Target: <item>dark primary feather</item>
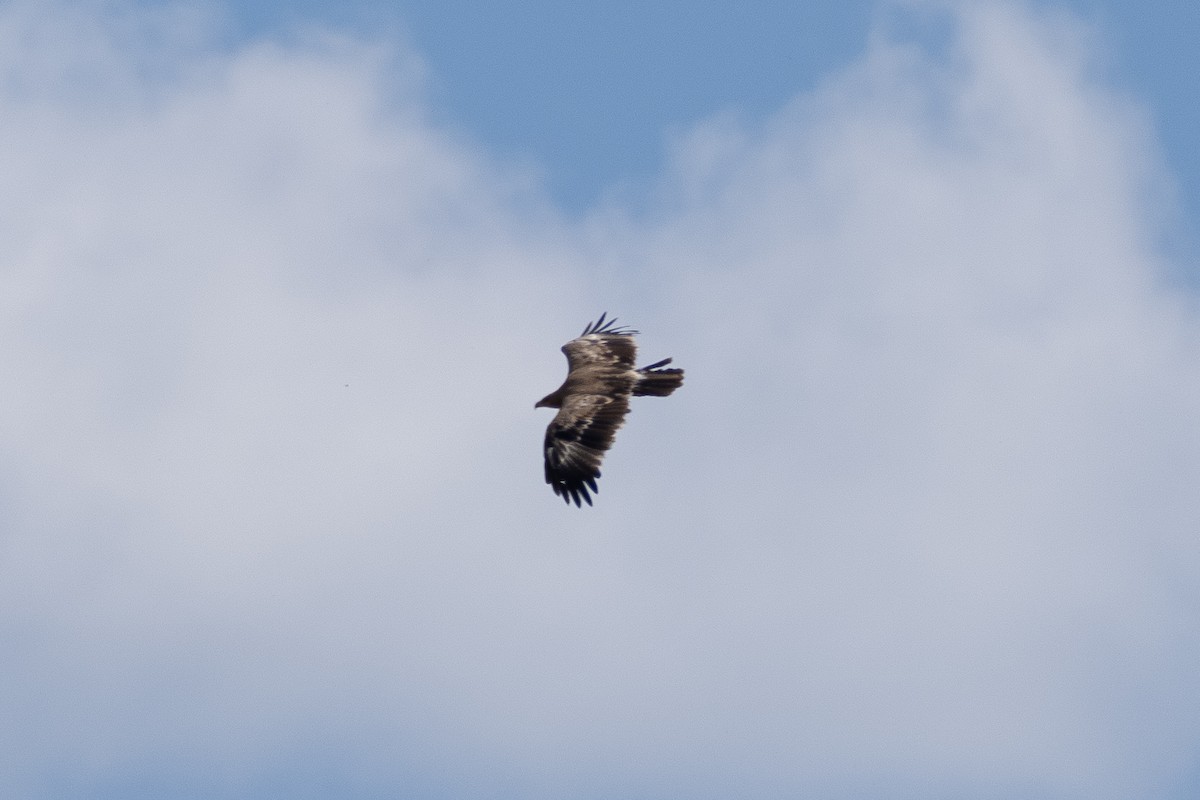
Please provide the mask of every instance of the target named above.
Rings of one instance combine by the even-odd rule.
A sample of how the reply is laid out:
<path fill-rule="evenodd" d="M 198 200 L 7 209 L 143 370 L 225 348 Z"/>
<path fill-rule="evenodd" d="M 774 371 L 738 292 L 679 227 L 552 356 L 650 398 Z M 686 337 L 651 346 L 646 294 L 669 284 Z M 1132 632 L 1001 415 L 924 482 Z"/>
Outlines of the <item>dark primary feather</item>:
<path fill-rule="evenodd" d="M 616 317 L 606 322 L 605 323 L 606 311 L 595 322 L 588 324 L 580 335 L 585 336 L 592 334 L 627 335 L 635 335 L 640 332 L 624 327 L 614 327 L 617 321 Z"/>
<path fill-rule="evenodd" d="M 536 405 L 558 408 L 559 412 L 548 426 L 544 442 L 545 480 L 568 503 L 592 505 L 591 492 L 596 494 L 601 462 L 629 410 L 628 398 L 632 395 L 667 396 L 682 384 L 683 369 L 661 369 L 672 361 L 668 358 L 640 369 L 635 368 L 636 351 L 635 330 L 616 326 L 616 318 L 606 321 L 607 313 L 585 327 L 582 334 L 561 348 L 568 360 L 568 376 L 561 387 Z"/>

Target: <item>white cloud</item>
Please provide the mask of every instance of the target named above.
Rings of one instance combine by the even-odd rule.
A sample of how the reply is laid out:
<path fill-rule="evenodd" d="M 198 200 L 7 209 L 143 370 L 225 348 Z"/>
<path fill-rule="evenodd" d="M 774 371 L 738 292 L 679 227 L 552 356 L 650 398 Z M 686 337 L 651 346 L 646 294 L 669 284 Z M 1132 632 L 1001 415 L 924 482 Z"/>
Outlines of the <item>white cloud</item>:
<path fill-rule="evenodd" d="M 3 12 L 0 228 L 0 367 L 9 378 L 0 419 L 0 625 L 7 654 L 0 687 L 0 785 L 25 796 L 148 793 L 265 796 L 332 784 L 344 793 L 540 796 L 927 796 L 1136 797 L 1184 786 L 1194 766 L 1197 558 L 1200 384 L 1194 304 L 1164 287 L 1157 246 L 1162 180 L 1140 112 L 1089 74 L 1087 39 L 1069 22 L 987 3 L 942 11 L 955 27 L 943 56 L 880 33 L 858 63 L 757 126 L 722 117 L 679 141 L 652 213 L 635 219 L 612 207 L 579 225 L 559 217 L 531 181 L 430 122 L 423 112 L 418 65 L 383 48 L 328 37 L 218 49 L 172 16 L 100 7 Z M 564 509 L 540 482 L 538 398 L 562 377 L 557 345 L 603 307 L 642 327 L 647 357 L 674 355 L 690 377 L 671 401 L 639 403 L 609 460 L 596 509 Z M 170 61 L 152 39 L 191 43 Z"/>

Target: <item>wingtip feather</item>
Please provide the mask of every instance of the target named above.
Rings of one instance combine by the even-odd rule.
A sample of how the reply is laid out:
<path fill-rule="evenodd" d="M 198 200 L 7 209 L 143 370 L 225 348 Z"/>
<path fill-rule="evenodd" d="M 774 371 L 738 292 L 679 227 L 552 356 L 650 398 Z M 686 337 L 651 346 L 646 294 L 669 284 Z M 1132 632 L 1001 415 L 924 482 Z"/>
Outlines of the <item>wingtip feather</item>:
<path fill-rule="evenodd" d="M 586 336 L 595 334 L 620 336 L 637 335 L 639 331 L 618 325 L 618 317 L 608 318 L 607 312 L 603 312 L 598 319 L 590 323 L 585 327 L 580 336 Z"/>

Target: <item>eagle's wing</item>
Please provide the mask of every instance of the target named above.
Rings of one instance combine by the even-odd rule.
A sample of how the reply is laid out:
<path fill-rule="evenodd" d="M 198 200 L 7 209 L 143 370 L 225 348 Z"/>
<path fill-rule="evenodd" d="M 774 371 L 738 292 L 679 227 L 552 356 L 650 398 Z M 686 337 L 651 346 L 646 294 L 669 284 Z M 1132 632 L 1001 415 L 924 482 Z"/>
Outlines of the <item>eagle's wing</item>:
<path fill-rule="evenodd" d="M 624 370 L 633 368 L 636 357 L 636 343 L 632 335 L 590 334 L 572 340 L 563 346 L 562 350 L 567 357 L 569 373 L 579 370 Z"/>
<path fill-rule="evenodd" d="M 601 475 L 599 467 L 629 409 L 628 401 L 629 391 L 609 394 L 573 394 L 567 397 L 562 407 L 547 428 L 544 446 L 546 482 L 569 504 L 572 500 L 578 507 L 583 502 L 593 504 L 588 491 L 597 492 L 596 480 Z"/>
<path fill-rule="evenodd" d="M 634 368 L 637 347 L 634 336 L 638 331 L 616 326 L 615 318 L 606 322 L 603 313 L 598 320 L 586 327 L 581 335 L 564 345 L 562 349 L 568 360 L 569 371 L 580 369 L 611 369 L 621 371 Z"/>

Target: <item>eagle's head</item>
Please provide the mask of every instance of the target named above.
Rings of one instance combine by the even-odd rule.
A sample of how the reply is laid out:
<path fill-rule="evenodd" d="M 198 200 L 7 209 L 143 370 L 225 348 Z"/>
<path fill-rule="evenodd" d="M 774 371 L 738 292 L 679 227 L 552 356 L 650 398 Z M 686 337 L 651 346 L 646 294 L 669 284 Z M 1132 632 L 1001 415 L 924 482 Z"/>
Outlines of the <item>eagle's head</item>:
<path fill-rule="evenodd" d="M 558 390 L 535 403 L 535 409 L 540 407 L 561 408 L 561 390 Z"/>

